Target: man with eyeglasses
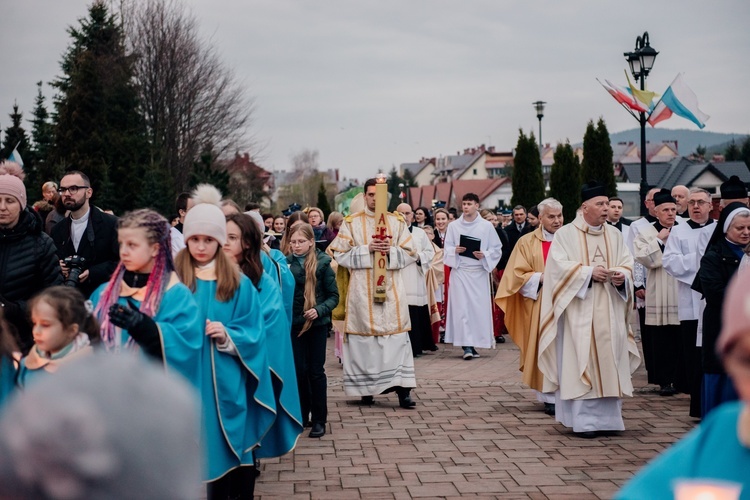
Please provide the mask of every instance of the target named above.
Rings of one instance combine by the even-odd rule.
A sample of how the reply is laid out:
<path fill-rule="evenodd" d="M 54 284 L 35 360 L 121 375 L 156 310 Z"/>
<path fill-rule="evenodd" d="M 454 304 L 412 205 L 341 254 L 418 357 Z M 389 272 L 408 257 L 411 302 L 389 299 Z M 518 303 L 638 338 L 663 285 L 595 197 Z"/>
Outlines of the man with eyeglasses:
<path fill-rule="evenodd" d="M 673 228 L 666 243 L 662 259 L 664 270 L 677 280 L 678 294 L 678 316 L 681 332 L 677 355 L 678 365 L 676 384 L 679 392 L 690 393 L 691 399 L 689 415 L 696 418 L 701 418 L 701 347 L 697 344 L 698 320 L 701 313 L 703 300 L 700 293 L 693 291 L 691 287 L 699 268 L 700 261 L 706 249 L 707 244 L 715 226 L 710 216 L 711 206 L 711 196 L 706 190 L 699 188 L 691 188 L 687 200 L 689 219 Z"/>
<path fill-rule="evenodd" d="M 104 212 L 90 204 L 93 191 L 88 176 L 81 171 L 69 171 L 61 180 L 58 190 L 65 208 L 70 213 L 65 219 L 54 226 L 51 236 L 57 248 L 57 252 L 63 274 L 68 279 L 71 269 L 64 260 L 75 255 L 85 258 L 84 270 L 80 273 L 76 287 L 87 297 L 101 284 L 109 280 L 119 260 L 119 248 L 117 236 L 117 218 Z"/>

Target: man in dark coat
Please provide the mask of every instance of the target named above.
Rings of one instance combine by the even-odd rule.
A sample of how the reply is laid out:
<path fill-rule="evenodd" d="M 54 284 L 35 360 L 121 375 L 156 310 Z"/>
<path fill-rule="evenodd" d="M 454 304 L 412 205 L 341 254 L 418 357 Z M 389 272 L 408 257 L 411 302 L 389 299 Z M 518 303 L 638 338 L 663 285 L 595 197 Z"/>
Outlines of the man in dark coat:
<path fill-rule="evenodd" d="M 117 235 L 117 218 L 103 212 L 89 203 L 93 193 L 89 179 L 84 173 L 77 171 L 70 171 L 60 181 L 60 192 L 64 206 L 71 213 L 66 219 L 56 224 L 50 234 L 56 246 L 62 272 L 66 279 L 70 276 L 71 267 L 63 260 L 74 255 L 85 258 L 84 269 L 79 276 L 77 288 L 87 297 L 101 284 L 109 280 L 119 260 L 119 251 Z"/>
<path fill-rule="evenodd" d="M 534 230 L 527 221 L 527 213 L 525 207 L 518 205 L 513 208 L 511 223 L 504 228 L 507 235 L 509 244 L 507 252 L 509 256 L 520 237 Z M 506 253 L 505 249 L 503 253 Z"/>

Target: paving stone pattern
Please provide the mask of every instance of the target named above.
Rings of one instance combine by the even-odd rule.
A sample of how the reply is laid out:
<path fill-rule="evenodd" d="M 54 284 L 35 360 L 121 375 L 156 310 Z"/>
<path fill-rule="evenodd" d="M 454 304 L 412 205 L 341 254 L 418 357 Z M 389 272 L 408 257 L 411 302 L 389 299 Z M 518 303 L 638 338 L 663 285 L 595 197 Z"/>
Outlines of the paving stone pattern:
<path fill-rule="evenodd" d="M 518 369 L 519 350 L 509 341 L 493 350 L 480 350 L 481 358 L 463 361 L 461 348 L 440 344 L 440 351 L 415 359 L 419 387 L 411 392 L 418 405 L 414 410 L 399 409 L 395 394 L 376 396 L 374 406 L 361 406 L 355 398 L 345 396 L 341 383 L 343 370 L 333 354 L 333 339 L 329 339 L 327 363 L 329 418 L 326 435 L 321 439 L 308 438 L 306 429 L 293 452 L 279 459 L 264 460 L 255 491 L 257 499 L 324 499 L 493 498 L 564 499 L 610 498 L 633 473 L 695 426 L 697 422 L 688 416 L 688 396 L 660 397 L 653 386 L 648 386 L 642 366 L 635 374 L 636 397 L 624 399 L 623 412 L 626 428 L 620 435 L 587 440 L 579 438 L 543 412 L 532 391 L 521 384 Z"/>

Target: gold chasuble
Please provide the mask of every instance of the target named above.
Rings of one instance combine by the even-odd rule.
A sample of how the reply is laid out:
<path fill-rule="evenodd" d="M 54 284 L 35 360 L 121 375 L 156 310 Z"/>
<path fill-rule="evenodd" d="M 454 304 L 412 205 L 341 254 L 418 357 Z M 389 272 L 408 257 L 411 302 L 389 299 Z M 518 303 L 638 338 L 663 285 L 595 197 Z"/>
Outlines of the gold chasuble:
<path fill-rule="evenodd" d="M 391 245 L 385 279 L 386 293 L 386 302 L 374 303 L 373 298 L 375 286 L 374 257 L 367 247 L 376 233 L 375 213 L 367 210 L 346 217 L 335 240 L 330 244 L 328 252 L 332 254 L 339 265 L 350 270 L 349 284 L 346 297 L 345 333 L 349 334 L 369 336 L 389 335 L 407 332 L 411 329 L 405 290 L 399 275 L 401 270 L 409 264 L 416 261 L 416 253 L 413 248 L 412 236 L 400 216 L 388 213 L 386 217 L 387 234 L 390 238 Z"/>
<path fill-rule="evenodd" d="M 631 376 L 641 361 L 628 321 L 633 298 L 632 287 L 633 257 L 624 245 L 621 232 L 608 224 L 596 228 L 588 225 L 581 215 L 557 231 L 546 263 L 541 310 L 539 357 L 539 367 L 544 376 L 544 392 L 559 390 L 559 398 L 563 400 L 590 400 L 598 398 L 619 398 L 624 395 L 631 396 L 633 389 Z M 591 279 L 593 268 L 600 265 L 611 271 L 623 272 L 626 277 L 625 285 L 618 289 L 609 282 L 595 282 Z"/>
<path fill-rule="evenodd" d="M 512 339 L 520 349 L 519 370 L 523 373 L 522 382 L 531 388 L 541 392 L 543 387 L 543 377 L 537 363 L 538 353 L 540 312 L 544 287 L 540 288 L 536 300 L 522 295 L 521 288 L 534 278 L 535 273 L 543 273 L 545 266 L 543 248 L 545 241 L 541 226 L 531 233 L 523 236 L 519 239 L 511 254 L 494 300 L 497 306 L 505 312 L 505 324 Z"/>

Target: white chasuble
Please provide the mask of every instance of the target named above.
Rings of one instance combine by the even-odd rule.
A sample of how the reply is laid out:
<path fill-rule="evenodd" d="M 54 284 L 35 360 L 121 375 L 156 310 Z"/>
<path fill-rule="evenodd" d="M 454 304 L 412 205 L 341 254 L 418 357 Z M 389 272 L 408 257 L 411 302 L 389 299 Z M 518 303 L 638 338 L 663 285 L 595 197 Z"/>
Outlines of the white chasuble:
<path fill-rule="evenodd" d="M 640 356 L 627 320 L 632 304 L 632 278 L 633 258 L 625 246 L 621 232 L 607 224 L 595 228 L 590 226 L 580 216 L 556 232 L 545 267 L 540 326 L 539 367 L 544 376 L 544 392 L 557 391 L 556 419 L 576 432 L 623 429 L 620 398 L 625 395 L 632 396 L 633 389 L 631 375 L 640 364 Z M 618 289 L 608 281 L 601 283 L 592 281 L 593 268 L 600 265 L 611 271 L 623 272 L 626 277 L 624 286 Z"/>

